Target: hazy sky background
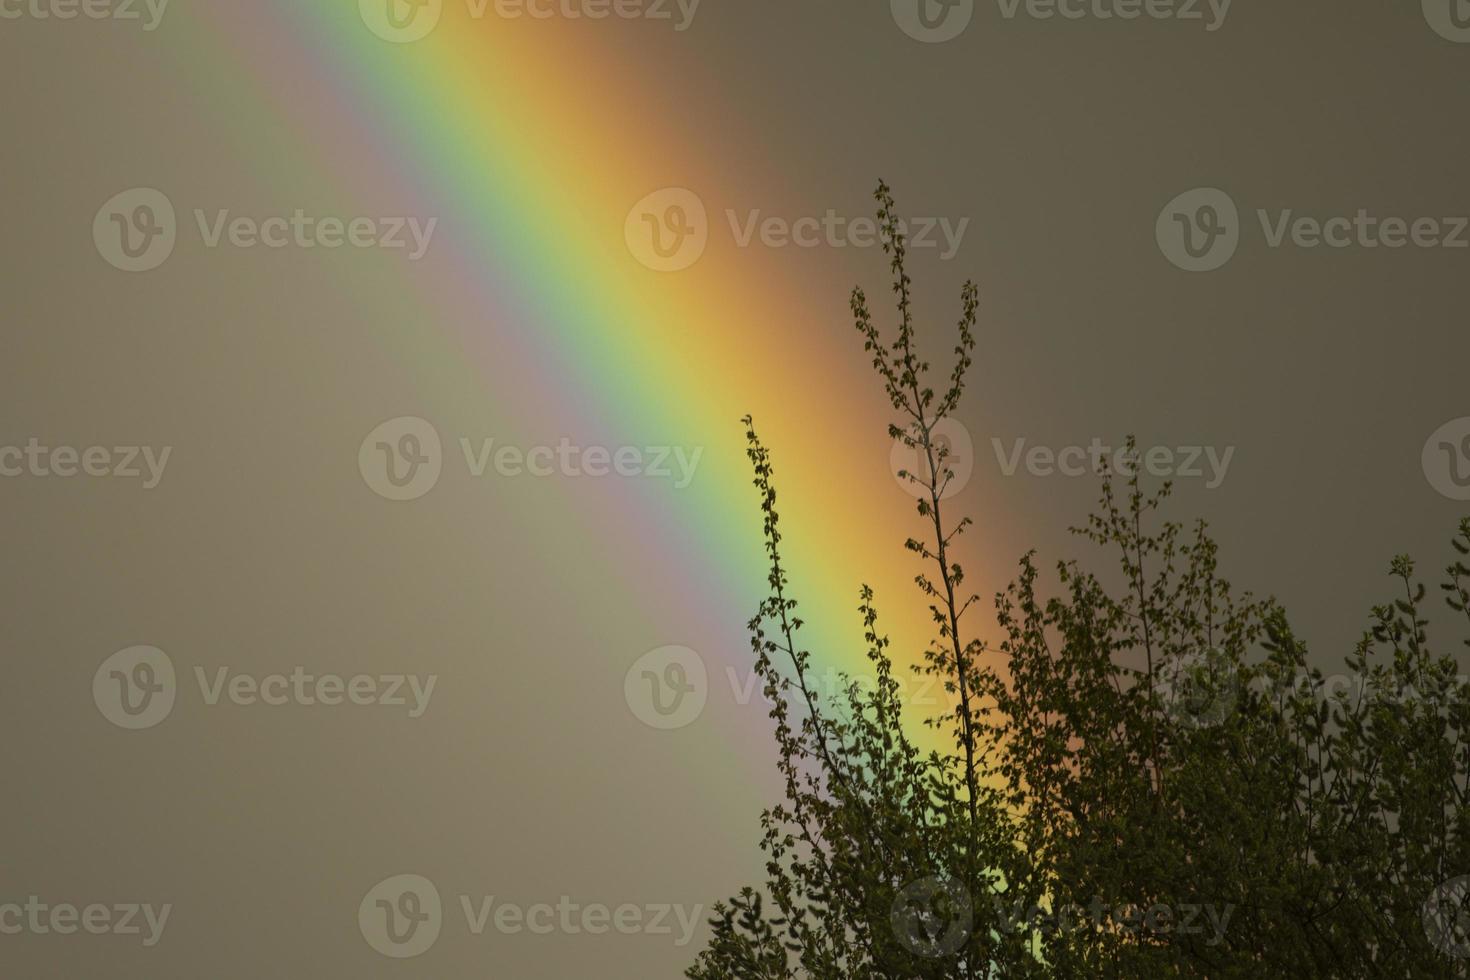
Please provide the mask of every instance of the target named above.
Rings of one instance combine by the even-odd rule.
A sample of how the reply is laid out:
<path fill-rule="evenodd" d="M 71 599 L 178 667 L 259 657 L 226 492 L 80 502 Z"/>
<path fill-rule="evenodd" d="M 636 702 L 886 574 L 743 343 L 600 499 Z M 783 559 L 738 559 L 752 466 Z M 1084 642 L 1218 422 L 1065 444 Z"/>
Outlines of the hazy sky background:
<path fill-rule="evenodd" d="M 33 1 L 0 0 L 4 102 L 0 448 L 71 447 L 97 467 L 121 466 L 128 447 L 171 450 L 158 478 L 40 475 L 27 465 L 0 479 L 7 543 L 3 761 L 14 791 L 0 818 L 0 902 L 172 906 L 162 937 L 113 935 L 0 933 L 0 974 L 33 976 L 669 978 L 691 962 L 706 933 L 682 947 L 676 906 L 702 920 L 713 902 L 760 880 L 759 811 L 776 799 L 766 712 L 729 685 L 749 674 L 744 625 L 760 596 L 759 525 L 735 419 L 755 412 L 776 453 L 799 587 L 831 636 L 851 636 L 856 584 L 873 580 L 912 660 L 924 616 L 901 539 L 919 528 L 889 469 L 888 409 L 847 316 L 847 292 L 860 281 L 887 325 L 886 262 L 849 237 L 880 176 L 938 244 L 912 254 L 925 347 L 945 370 L 962 282 L 981 284 L 979 353 L 962 421 L 973 473 L 955 502 L 978 521 L 963 558 L 987 596 L 1033 546 L 1047 561 L 1090 554 L 1066 529 L 1083 521 L 1098 485 L 997 458 L 1124 439 L 1229 461 L 1219 480 L 1179 475 L 1173 516 L 1212 522 L 1232 582 L 1285 601 L 1320 663 L 1335 667 L 1388 591 L 1387 560 L 1405 550 L 1439 570 L 1469 494 L 1428 441 L 1470 438 L 1465 319 L 1469 42 L 1440 5 L 1311 2 L 1198 4 L 1201 19 L 1099 19 L 1091 2 L 1080 19 L 1039 17 L 1000 1 L 956 8 L 968 26 L 942 44 L 914 38 L 913 4 L 708 0 L 671 17 L 548 17 L 473 16 L 451 1 L 432 36 L 408 45 L 381 39 L 351 1 L 169 4 L 158 21 L 39 19 Z M 292 215 L 351 218 L 437 221 L 424 249 L 211 246 L 194 217 Z M 653 468 L 657 447 L 702 452 L 689 477 L 527 477 L 508 460 L 471 475 L 458 440 L 477 446 L 638 448 L 628 466 Z M 213 686 L 298 671 L 342 677 L 436 677 L 418 716 L 407 680 L 402 704 L 239 704 Z M 380 956 L 358 924 L 379 883 L 405 873 L 432 880 L 444 904 L 439 939 L 414 960 Z M 668 732 L 645 725 L 636 663 L 671 645 L 696 650 L 707 672 L 699 717 Z M 163 650 L 176 673 L 168 716 L 131 732 L 101 709 L 117 683 L 103 662 L 138 645 Z M 133 188 L 157 188 L 177 212 L 174 251 L 155 270 L 127 273 L 102 254 L 113 213 L 137 217 Z M 633 236 L 649 213 L 670 232 L 668 187 L 693 193 L 704 251 L 688 270 L 657 272 Z M 400 503 L 373 463 L 421 429 L 377 425 L 424 417 L 442 442 L 433 492 Z M 560 903 L 638 909 L 635 933 L 495 927 L 493 908 Z M 1189 272 L 1175 213 L 1202 222 L 1213 205 L 1223 234 Z M 1333 248 L 1281 221 L 1357 219 Z M 442 90 L 435 66 L 452 62 L 498 83 Z M 1378 238 L 1390 218 L 1436 220 L 1393 249 Z M 476 936 L 460 907 L 494 896 L 491 925 Z M 852 668 L 862 651 L 820 649 L 818 662 Z M 786 246 L 772 218 L 817 237 Z M 566 325 L 603 309 L 606 330 Z"/>

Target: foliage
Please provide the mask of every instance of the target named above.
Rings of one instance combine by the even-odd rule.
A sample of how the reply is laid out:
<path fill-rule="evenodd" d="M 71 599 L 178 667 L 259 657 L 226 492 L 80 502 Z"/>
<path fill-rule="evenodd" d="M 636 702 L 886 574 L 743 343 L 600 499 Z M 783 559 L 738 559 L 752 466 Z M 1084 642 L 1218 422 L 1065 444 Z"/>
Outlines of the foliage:
<path fill-rule="evenodd" d="M 942 682 L 953 705 L 922 721 L 945 735 L 946 751 L 923 753 L 910 741 L 901 692 L 869 587 L 861 588 L 858 607 L 877 684 L 824 703 L 816 696 L 784 565 L 771 457 L 745 418 L 769 564 L 769 595 L 750 624 L 756 666 L 772 708 L 786 798 L 761 816 L 767 881 L 716 907 L 713 939 L 686 975 L 693 980 L 1120 977 L 1408 978 L 1464 976 L 1470 959 L 1470 805 L 1470 703 L 1454 657 L 1430 646 L 1425 589 L 1405 555 L 1390 564 L 1398 596 L 1373 610 L 1369 626 L 1337 676 L 1314 668 L 1280 604 L 1235 591 L 1220 574 L 1218 548 L 1202 523 L 1188 527 L 1158 518 L 1170 486 L 1149 493 L 1134 472 L 1121 488 L 1104 475 L 1099 510 L 1075 533 L 1116 557 L 1116 573 L 1093 572 L 1074 560 L 1057 563 L 1055 595 L 1043 596 L 1036 555 L 1024 556 L 1015 579 L 994 598 L 1000 642 L 987 648 L 968 626 L 978 597 L 964 594 L 954 543 L 971 525 L 943 512 L 953 461 L 935 428 L 958 408 L 974 353 L 978 290 L 965 284 L 953 367 L 942 394 L 926 386 L 930 366 L 918 356 L 904 241 L 886 185 L 876 195 L 898 312 L 897 337 L 885 341 L 859 288 L 851 298 L 853 317 L 900 424 L 889 433 L 917 455 L 922 473 L 900 473 L 921 489 L 917 512 L 926 532 L 904 544 L 925 566 L 916 579 L 937 631 L 916 671 Z M 1443 590 L 1451 611 L 1470 621 L 1470 523 L 1461 522 Z"/>

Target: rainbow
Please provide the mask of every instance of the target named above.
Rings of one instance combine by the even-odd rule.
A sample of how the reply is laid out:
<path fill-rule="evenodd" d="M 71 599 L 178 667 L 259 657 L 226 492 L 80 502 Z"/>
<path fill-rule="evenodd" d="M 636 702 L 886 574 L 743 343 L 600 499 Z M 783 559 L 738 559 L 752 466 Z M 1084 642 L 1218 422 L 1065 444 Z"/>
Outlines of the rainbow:
<path fill-rule="evenodd" d="M 809 626 L 803 635 L 820 665 L 866 673 L 856 597 L 860 582 L 872 583 L 898 658 L 912 663 L 932 631 L 912 581 L 917 569 L 901 542 L 921 530 L 911 503 L 888 473 L 887 405 L 848 324 L 846 295 L 813 296 L 772 272 L 772 258 L 716 244 L 688 271 L 661 274 L 639 263 L 624 243 L 624 223 L 633 204 L 661 187 L 690 186 L 712 203 L 726 200 L 717 176 L 726 169 L 662 116 L 650 94 L 667 82 L 623 60 L 597 29 L 552 30 L 539 21 L 477 21 L 463 3 L 446 2 L 438 28 L 415 43 L 389 43 L 367 29 L 356 2 L 239 4 L 176 12 L 202 43 L 185 46 L 191 75 L 220 81 L 211 110 L 231 115 L 253 178 L 333 206 L 440 217 L 430 262 L 383 261 L 381 277 L 351 270 L 345 286 L 370 311 L 364 338 L 422 380 L 422 403 L 404 406 L 406 414 L 459 413 L 484 417 L 506 438 L 551 439 L 568 432 L 609 445 L 658 443 L 704 447 L 698 478 L 688 489 L 651 488 L 568 502 L 549 486 L 544 512 L 527 516 L 528 561 L 599 563 L 613 602 L 633 602 L 658 645 L 688 640 L 658 633 L 673 608 L 701 617 L 720 648 L 700 650 L 713 669 L 750 663 L 743 627 L 764 590 L 765 567 L 740 418 L 750 412 L 775 455 L 788 565 Z M 875 254 L 868 292 L 882 298 L 886 266 Z M 752 136 L 752 159 L 740 164 L 759 173 L 768 149 Z M 733 106 L 710 105 L 707 117 L 739 125 Z M 600 655 L 630 664 L 644 649 L 600 651 Z M 769 732 L 764 712 L 750 712 L 752 733 Z"/>

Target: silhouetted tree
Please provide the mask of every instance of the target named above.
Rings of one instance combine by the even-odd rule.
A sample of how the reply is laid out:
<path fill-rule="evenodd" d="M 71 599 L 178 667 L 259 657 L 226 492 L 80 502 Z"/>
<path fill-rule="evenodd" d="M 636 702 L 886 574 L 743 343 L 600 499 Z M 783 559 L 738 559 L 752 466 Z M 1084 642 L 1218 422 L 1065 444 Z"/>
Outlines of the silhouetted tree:
<path fill-rule="evenodd" d="M 1237 593 L 1219 573 L 1217 547 L 1202 522 L 1189 528 L 1156 517 L 1170 485 L 1146 493 L 1134 466 L 1122 491 L 1104 474 L 1099 510 L 1076 533 L 1115 555 L 1119 574 L 1101 577 L 1072 560 L 1056 565 L 1056 595 L 1042 596 L 1036 556 L 1023 557 L 1016 579 L 994 597 L 1000 643 L 987 649 L 968 626 L 979 597 L 965 594 L 954 543 L 971 524 L 943 512 L 954 460 L 935 430 L 960 404 L 975 347 L 978 289 L 965 284 L 953 366 L 942 394 L 925 384 L 930 368 L 917 354 L 905 245 L 890 192 L 880 183 L 876 200 L 898 308 L 897 336 L 884 339 L 859 288 L 851 299 L 853 317 L 899 421 L 889 432 L 919 458 L 921 472 L 898 474 L 918 486 L 923 535 L 904 544 L 924 565 L 916 580 L 936 624 L 936 637 L 914 670 L 942 682 L 951 706 L 921 721 L 947 735 L 945 751 L 922 752 L 910 741 L 902 694 L 868 586 L 858 600 L 876 685 L 849 682 L 840 698 L 819 699 L 784 565 L 771 457 L 745 418 L 770 567 L 769 595 L 750 624 L 756 667 L 770 701 L 786 798 L 761 816 L 767 881 L 716 907 L 713 939 L 686 975 L 693 980 L 813 978 L 1430 978 L 1464 976 L 1470 959 L 1470 805 L 1470 701 L 1454 656 L 1431 648 L 1425 591 L 1405 555 L 1390 565 L 1400 595 L 1378 608 L 1339 676 L 1314 668 L 1278 602 Z M 1444 589 L 1451 610 L 1470 621 L 1469 518 L 1461 523 Z"/>

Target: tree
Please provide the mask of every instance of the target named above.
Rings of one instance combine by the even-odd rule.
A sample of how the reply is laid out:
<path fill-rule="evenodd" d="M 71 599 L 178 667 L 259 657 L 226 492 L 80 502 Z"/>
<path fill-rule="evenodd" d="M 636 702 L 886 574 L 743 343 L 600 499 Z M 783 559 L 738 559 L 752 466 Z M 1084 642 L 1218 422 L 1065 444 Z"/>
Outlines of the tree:
<path fill-rule="evenodd" d="M 862 586 L 858 602 L 876 686 L 848 682 L 842 697 L 819 699 L 784 566 L 772 462 L 749 417 L 744 420 L 770 566 L 769 595 L 749 624 L 756 669 L 769 698 L 786 798 L 761 816 L 767 881 L 715 907 L 712 940 L 686 975 L 693 980 L 1120 977 L 1408 978 L 1464 976 L 1470 960 L 1470 740 L 1470 698 L 1454 657 L 1430 648 L 1425 591 L 1406 555 L 1390 564 L 1400 595 L 1373 611 L 1369 627 L 1337 676 L 1312 667 L 1280 604 L 1235 591 L 1219 571 L 1219 548 L 1202 522 L 1189 528 L 1158 518 L 1170 488 L 1145 491 L 1135 466 L 1120 488 L 1104 474 L 1100 506 L 1076 534 L 1117 556 L 1117 574 L 1093 573 L 1074 560 L 1056 564 L 1056 595 L 1042 596 L 1036 555 L 1024 556 L 1015 579 L 994 597 L 1000 644 L 987 649 L 967 626 L 979 596 L 963 594 L 964 573 L 952 552 L 971 522 L 943 512 L 954 460 L 935 429 L 959 407 L 975 346 L 978 290 L 965 284 L 952 369 L 942 395 L 925 384 L 931 367 L 918 356 L 905 246 L 889 188 L 881 183 L 875 196 L 898 309 L 897 338 L 884 339 L 859 288 L 852 295 L 853 319 L 900 423 L 889 428 L 920 460 L 919 473 L 899 473 L 920 488 L 917 511 L 925 532 L 904 545 L 924 566 L 915 580 L 935 620 L 936 636 L 915 671 L 942 681 L 953 705 L 922 722 L 947 735 L 947 750 L 923 753 L 910 741 L 901 692 L 870 588 Z M 1443 590 L 1450 610 L 1470 621 L 1470 519 L 1461 522 Z"/>

